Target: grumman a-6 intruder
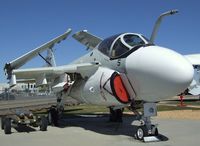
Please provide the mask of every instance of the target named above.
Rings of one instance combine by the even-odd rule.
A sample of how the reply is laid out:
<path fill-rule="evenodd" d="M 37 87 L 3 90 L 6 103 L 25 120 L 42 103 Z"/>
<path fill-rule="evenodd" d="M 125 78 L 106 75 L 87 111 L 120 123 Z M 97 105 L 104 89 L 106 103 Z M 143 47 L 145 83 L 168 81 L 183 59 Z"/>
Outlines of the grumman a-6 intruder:
<path fill-rule="evenodd" d="M 125 33 L 114 35 L 103 40 L 102 39 L 91 34 L 84 30 L 77 33 L 72 36 L 74 38 L 91 50 L 85 56 L 81 57 L 68 65 L 60 66 L 56 66 L 53 60 L 52 47 L 66 38 L 70 34 L 71 29 L 62 35 L 45 44 L 10 62 L 5 65 L 5 69 L 9 80 L 10 80 L 10 86 L 14 86 L 18 80 L 32 81 L 34 80 L 37 86 L 50 85 L 52 89 L 58 98 L 58 103 L 65 97 L 72 97 L 83 103 L 98 105 L 103 105 L 110 108 L 110 120 L 113 122 L 118 122 L 122 120 L 123 107 L 130 107 L 134 112 L 138 114 L 139 120 L 142 121 L 135 134 L 139 140 L 143 140 L 147 137 L 152 136 L 157 136 L 158 134 L 157 126 L 151 124 L 150 116 L 156 116 L 157 112 L 156 107 L 156 102 L 160 101 L 178 94 L 185 90 L 190 84 L 193 78 L 193 74 L 194 72 L 192 64 L 182 55 L 174 51 L 154 44 L 154 40 L 160 24 L 163 17 L 177 13 L 176 9 L 162 14 L 158 19 L 151 36 L 150 40 L 140 34 L 134 33 Z M 46 58 L 42 57 L 49 65 L 49 67 L 34 68 L 28 69 L 17 69 L 34 57 L 41 54 L 40 53 L 47 49 L 51 57 Z M 143 111 L 141 115 L 135 110 L 139 108 L 143 108 Z M 51 118 L 56 117 L 53 114 Z"/>

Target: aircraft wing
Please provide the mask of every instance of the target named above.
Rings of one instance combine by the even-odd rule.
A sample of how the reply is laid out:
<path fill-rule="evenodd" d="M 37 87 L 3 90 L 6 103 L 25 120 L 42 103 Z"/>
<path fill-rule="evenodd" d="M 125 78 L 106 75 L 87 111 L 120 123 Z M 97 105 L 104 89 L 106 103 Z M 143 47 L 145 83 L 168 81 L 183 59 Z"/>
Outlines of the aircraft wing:
<path fill-rule="evenodd" d="M 200 54 L 193 54 L 189 55 L 185 55 L 186 58 L 194 65 L 200 65 Z"/>
<path fill-rule="evenodd" d="M 15 76 L 15 80 L 28 80 L 26 79 L 33 80 L 42 80 L 42 77 L 46 79 L 53 79 L 65 73 L 69 73 L 67 74 L 73 73 L 77 73 L 81 75 L 83 77 L 85 77 L 86 74 L 88 76 L 93 73 L 93 71 L 97 69 L 98 68 L 98 64 L 92 63 L 83 63 L 81 64 L 72 64 L 63 66 L 53 67 L 43 67 L 39 68 L 21 69 L 16 69 L 12 71 L 12 76 Z M 13 82 L 16 84 L 16 81 Z"/>
<path fill-rule="evenodd" d="M 102 40 L 102 39 L 87 32 L 87 30 L 83 30 L 83 31 L 78 32 L 73 35 L 72 37 L 84 45 L 88 48 L 90 49 L 94 49 Z"/>
<path fill-rule="evenodd" d="M 44 51 L 49 48 L 52 48 L 56 43 L 60 43 L 61 41 L 66 39 L 69 34 L 71 33 L 71 29 L 68 29 L 65 33 L 59 36 L 44 44 L 29 52 L 10 62 L 5 64 L 4 70 L 6 70 L 7 74 L 11 74 L 9 73 L 14 69 L 16 69 L 22 66 L 27 62 L 36 56 L 40 53 Z"/>

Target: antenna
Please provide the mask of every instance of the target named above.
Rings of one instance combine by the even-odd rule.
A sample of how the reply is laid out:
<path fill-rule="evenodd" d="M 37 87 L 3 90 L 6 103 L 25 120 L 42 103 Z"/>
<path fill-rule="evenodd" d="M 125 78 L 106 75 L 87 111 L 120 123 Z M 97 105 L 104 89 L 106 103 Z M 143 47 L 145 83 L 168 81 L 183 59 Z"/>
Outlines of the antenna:
<path fill-rule="evenodd" d="M 166 16 L 170 16 L 175 14 L 178 13 L 178 10 L 175 9 L 175 10 L 168 11 L 164 13 L 161 14 L 158 18 L 154 26 L 153 32 L 152 32 L 150 40 L 151 43 L 154 43 L 155 38 L 157 34 L 159 28 L 163 18 Z"/>

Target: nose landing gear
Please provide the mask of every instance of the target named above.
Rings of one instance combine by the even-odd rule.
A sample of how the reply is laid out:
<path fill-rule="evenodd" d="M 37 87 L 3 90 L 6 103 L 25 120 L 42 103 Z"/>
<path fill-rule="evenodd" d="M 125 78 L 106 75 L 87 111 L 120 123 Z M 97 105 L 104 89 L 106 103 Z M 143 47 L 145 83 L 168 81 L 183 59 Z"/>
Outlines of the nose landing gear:
<path fill-rule="evenodd" d="M 157 115 L 156 103 L 144 103 L 143 106 L 143 111 L 142 116 L 139 112 L 135 111 L 133 112 L 137 115 L 139 122 L 140 120 L 140 126 L 138 126 L 136 130 L 135 135 L 134 135 L 136 139 L 146 142 L 160 141 L 159 136 L 158 138 L 159 133 L 158 135 L 158 130 L 157 125 L 153 125 L 150 118 Z"/>

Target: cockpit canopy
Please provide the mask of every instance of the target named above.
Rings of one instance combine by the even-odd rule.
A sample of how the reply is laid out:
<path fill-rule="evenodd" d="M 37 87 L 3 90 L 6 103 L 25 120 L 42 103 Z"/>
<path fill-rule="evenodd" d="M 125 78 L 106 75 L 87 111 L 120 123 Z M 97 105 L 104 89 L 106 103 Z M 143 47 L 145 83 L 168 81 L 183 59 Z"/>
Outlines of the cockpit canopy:
<path fill-rule="evenodd" d="M 120 34 L 112 36 L 104 40 L 99 44 L 98 49 L 100 51 L 104 54 L 110 57 L 111 58 L 118 58 L 130 50 L 134 51 L 139 48 L 135 46 L 141 46 L 145 45 L 150 44 L 150 41 L 146 38 L 143 36 L 139 34 L 131 33 L 123 33 L 125 34 Z M 133 50 L 132 49 L 136 48 Z"/>

